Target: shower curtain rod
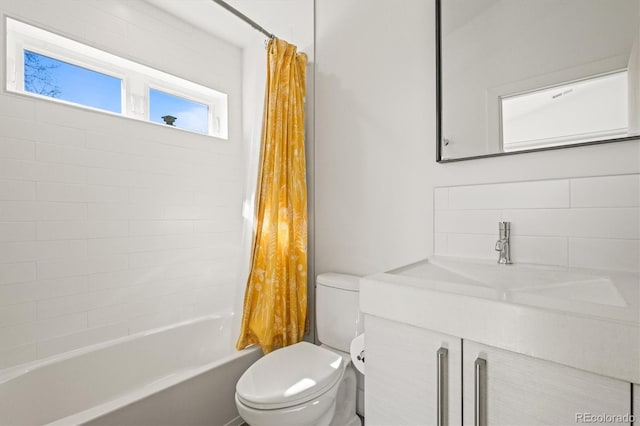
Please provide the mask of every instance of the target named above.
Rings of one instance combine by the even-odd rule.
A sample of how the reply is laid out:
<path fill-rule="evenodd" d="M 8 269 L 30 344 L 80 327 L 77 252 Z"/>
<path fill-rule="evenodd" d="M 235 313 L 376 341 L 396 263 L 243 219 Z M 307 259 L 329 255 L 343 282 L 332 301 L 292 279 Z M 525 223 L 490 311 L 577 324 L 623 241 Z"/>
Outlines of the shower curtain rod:
<path fill-rule="evenodd" d="M 215 3 L 219 5 L 242 20 L 249 24 L 250 26 L 259 31 L 271 39 L 276 38 L 276 36 L 268 31 L 251 19 L 227 3 L 222 0 L 211 0 Z"/>

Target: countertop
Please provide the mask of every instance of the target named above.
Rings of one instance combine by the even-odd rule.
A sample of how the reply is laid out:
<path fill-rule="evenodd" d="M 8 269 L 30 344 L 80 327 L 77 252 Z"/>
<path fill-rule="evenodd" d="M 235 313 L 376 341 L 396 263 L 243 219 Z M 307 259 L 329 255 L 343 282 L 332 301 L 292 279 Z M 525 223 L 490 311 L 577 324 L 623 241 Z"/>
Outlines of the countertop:
<path fill-rule="evenodd" d="M 640 384 L 640 277 L 637 273 L 525 264 L 496 266 L 495 262 L 438 257 L 433 257 L 398 269 L 365 277 L 360 282 L 360 309 L 364 313 L 420 327 L 615 378 Z"/>

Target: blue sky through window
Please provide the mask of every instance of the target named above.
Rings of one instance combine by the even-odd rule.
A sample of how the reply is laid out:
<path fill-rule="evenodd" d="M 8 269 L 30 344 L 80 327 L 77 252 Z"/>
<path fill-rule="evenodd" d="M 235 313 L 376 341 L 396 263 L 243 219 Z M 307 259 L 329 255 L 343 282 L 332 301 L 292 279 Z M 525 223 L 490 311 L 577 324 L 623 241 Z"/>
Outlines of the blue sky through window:
<path fill-rule="evenodd" d="M 122 80 L 105 74 L 94 71 L 30 51 L 24 50 L 25 74 L 25 91 L 117 113 L 121 113 Z"/>
<path fill-rule="evenodd" d="M 149 89 L 149 115 L 150 121 L 163 124 L 165 123 L 162 117 L 169 115 L 177 118 L 174 125 L 179 128 L 206 134 L 208 133 L 208 106 L 203 104 L 192 101 L 154 89 Z"/>

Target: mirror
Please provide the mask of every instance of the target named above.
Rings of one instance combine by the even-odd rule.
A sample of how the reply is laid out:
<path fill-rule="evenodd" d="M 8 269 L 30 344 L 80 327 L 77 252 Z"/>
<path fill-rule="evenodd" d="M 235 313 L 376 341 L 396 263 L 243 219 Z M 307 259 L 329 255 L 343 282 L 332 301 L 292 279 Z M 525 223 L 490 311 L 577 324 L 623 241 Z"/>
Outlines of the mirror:
<path fill-rule="evenodd" d="M 437 131 L 437 161 L 442 162 L 559 148 L 589 144 L 632 140 L 640 137 L 640 0 L 436 0 L 436 41 L 438 122 Z"/>

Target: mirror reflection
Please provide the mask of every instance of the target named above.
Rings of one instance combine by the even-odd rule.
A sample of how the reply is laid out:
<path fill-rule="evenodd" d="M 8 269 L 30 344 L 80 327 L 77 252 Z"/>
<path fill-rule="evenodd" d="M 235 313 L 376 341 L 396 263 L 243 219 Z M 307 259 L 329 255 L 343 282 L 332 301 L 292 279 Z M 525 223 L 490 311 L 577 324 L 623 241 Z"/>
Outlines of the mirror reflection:
<path fill-rule="evenodd" d="M 630 140 L 640 136 L 640 0 L 440 0 L 440 66 L 441 104 L 439 112 L 440 138 L 439 161 L 553 148 L 579 144 Z"/>

